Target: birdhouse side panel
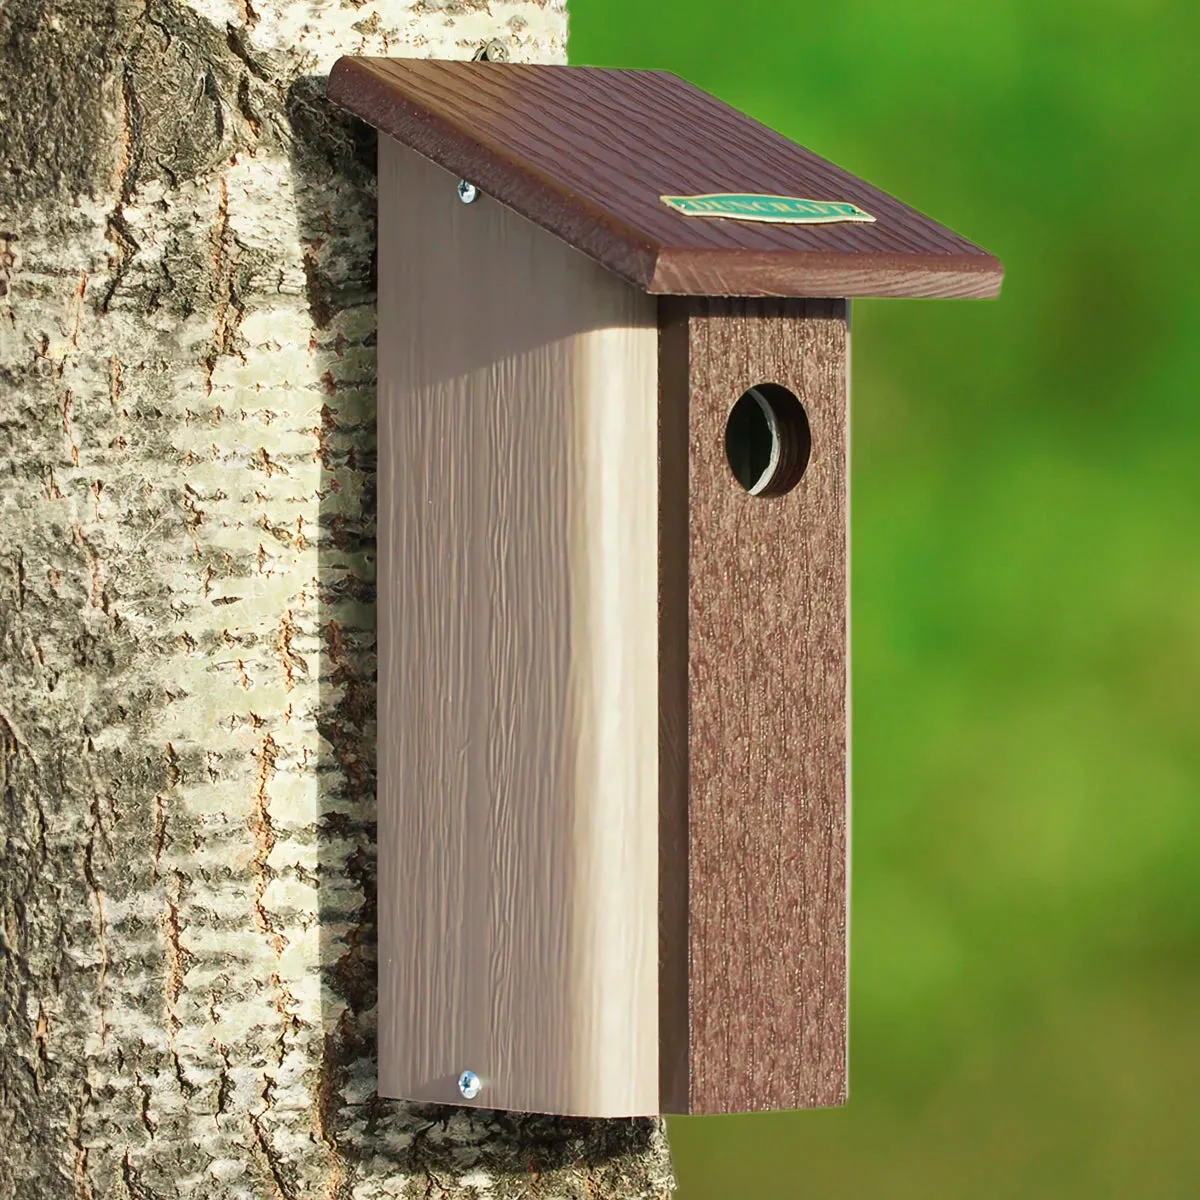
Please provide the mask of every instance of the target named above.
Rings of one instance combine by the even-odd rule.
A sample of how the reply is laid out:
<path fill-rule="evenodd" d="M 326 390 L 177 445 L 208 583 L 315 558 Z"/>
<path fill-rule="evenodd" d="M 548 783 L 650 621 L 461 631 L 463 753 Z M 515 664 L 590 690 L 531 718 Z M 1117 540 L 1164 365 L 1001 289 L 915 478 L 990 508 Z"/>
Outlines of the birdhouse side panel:
<path fill-rule="evenodd" d="M 380 1092 L 386 1096 L 528 1111 L 613 1117 L 657 1112 L 657 330 L 654 302 L 486 195 L 464 204 L 452 174 L 381 136 L 379 290 L 379 784 Z M 479 1079 L 478 1094 L 464 1098 L 457 1083 L 465 1070 Z"/>

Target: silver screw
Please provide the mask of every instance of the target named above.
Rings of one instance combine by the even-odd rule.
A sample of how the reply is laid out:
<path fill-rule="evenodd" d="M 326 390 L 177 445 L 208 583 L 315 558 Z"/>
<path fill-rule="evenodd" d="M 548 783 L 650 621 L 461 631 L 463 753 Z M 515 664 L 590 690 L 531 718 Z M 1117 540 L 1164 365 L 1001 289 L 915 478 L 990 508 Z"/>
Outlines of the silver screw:
<path fill-rule="evenodd" d="M 464 179 L 460 179 L 457 185 L 457 193 L 463 204 L 470 204 L 476 201 L 479 195 L 478 190 L 475 186 Z"/>
<path fill-rule="evenodd" d="M 498 39 L 492 39 L 478 49 L 473 57 L 473 61 L 480 62 L 508 62 L 508 50 L 506 45 Z"/>
<path fill-rule="evenodd" d="M 458 1087 L 461 1094 L 466 1100 L 472 1100 L 478 1096 L 482 1087 L 482 1082 L 473 1071 L 465 1070 L 458 1079 Z"/>

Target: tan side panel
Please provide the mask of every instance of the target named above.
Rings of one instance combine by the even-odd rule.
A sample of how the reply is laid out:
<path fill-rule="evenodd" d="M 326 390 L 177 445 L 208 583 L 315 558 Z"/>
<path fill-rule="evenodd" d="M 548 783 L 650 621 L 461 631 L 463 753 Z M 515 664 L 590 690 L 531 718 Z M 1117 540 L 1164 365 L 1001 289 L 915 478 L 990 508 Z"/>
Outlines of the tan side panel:
<path fill-rule="evenodd" d="M 461 1104 L 456 1077 L 469 1068 L 485 1081 L 475 1106 L 602 1116 L 658 1112 L 657 961 L 656 315 L 654 302 L 488 197 L 461 204 L 453 176 L 383 136 L 380 140 L 379 752 L 380 1093 Z"/>
<path fill-rule="evenodd" d="M 664 974 L 663 1010 L 665 1108 L 701 1112 L 797 1108 L 841 1103 L 846 1093 L 847 680 L 846 425 L 846 331 L 844 302 L 698 300 L 664 308 L 664 418 L 682 402 L 688 405 L 689 572 L 687 594 L 687 709 L 686 814 L 680 813 L 680 788 L 663 785 L 664 852 L 687 858 L 687 890 L 670 886 L 681 868 L 664 862 L 664 899 L 677 911 L 685 904 L 689 928 L 686 1013 L 678 966 Z M 800 485 L 779 498 L 752 497 L 737 484 L 728 465 L 723 437 L 729 409 L 747 387 L 766 382 L 781 384 L 800 397 L 812 428 L 812 456 Z M 664 663 L 679 658 L 666 650 L 677 622 L 664 615 Z M 663 595 L 681 592 L 666 578 Z"/>

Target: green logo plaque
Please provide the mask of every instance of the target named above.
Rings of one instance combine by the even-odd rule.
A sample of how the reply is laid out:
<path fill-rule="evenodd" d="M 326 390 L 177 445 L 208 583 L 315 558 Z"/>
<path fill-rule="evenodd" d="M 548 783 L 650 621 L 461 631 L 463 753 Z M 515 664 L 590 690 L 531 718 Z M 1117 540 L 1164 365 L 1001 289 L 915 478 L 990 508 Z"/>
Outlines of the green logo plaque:
<path fill-rule="evenodd" d="M 675 211 L 690 217 L 710 217 L 786 224 L 820 224 L 846 222 L 874 222 L 875 218 L 853 203 L 841 201 L 822 201 L 761 194 L 717 193 L 687 196 L 662 195 L 660 199 Z"/>

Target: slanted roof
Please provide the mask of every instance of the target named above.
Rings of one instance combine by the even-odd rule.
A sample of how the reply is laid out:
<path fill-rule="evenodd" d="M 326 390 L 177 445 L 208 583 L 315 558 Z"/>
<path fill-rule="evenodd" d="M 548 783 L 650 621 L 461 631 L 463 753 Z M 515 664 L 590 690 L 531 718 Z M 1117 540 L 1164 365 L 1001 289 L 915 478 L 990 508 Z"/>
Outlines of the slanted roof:
<path fill-rule="evenodd" d="M 572 245 L 630 283 L 655 294 L 700 295 L 991 297 L 999 291 L 1003 268 L 997 259 L 957 234 L 686 82 L 666 72 L 551 65 L 343 57 L 335 65 L 328 88 L 330 99 Z M 793 225 L 682 215 L 663 203 L 661 195 L 751 193 L 854 203 L 877 219 L 872 223 Z"/>

